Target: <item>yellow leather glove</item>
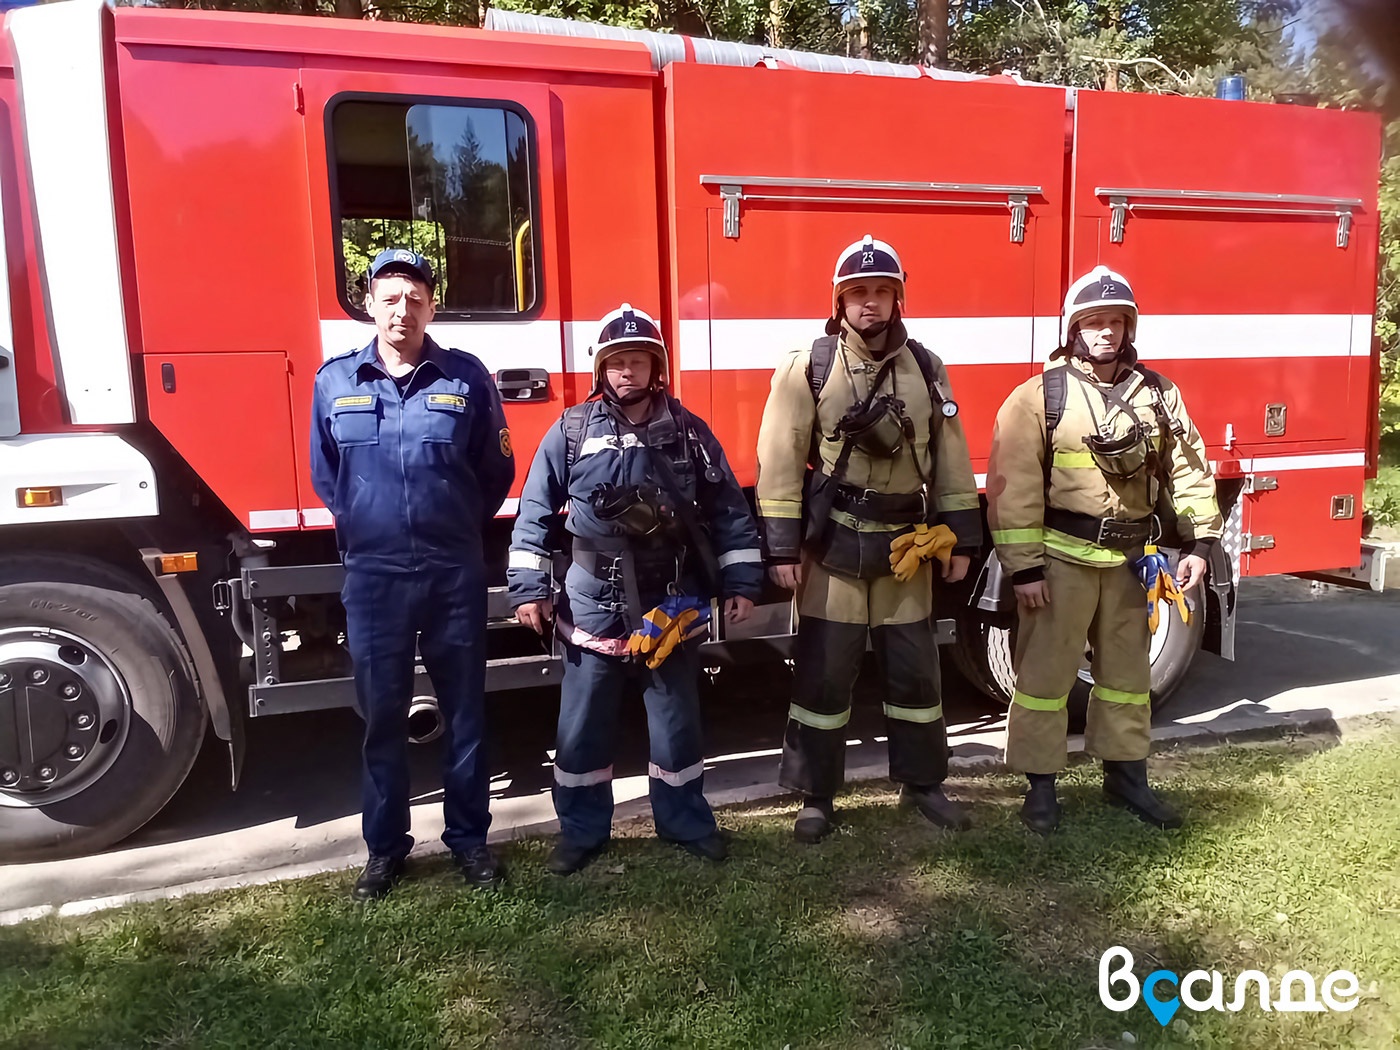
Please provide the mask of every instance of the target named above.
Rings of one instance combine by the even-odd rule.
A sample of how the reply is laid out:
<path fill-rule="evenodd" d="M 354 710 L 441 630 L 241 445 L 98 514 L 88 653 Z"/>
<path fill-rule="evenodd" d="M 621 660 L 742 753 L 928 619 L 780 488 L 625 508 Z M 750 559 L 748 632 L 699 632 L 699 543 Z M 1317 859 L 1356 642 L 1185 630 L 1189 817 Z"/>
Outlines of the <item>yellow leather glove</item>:
<path fill-rule="evenodd" d="M 1152 585 L 1147 592 L 1149 613 L 1148 620 L 1150 632 L 1155 632 L 1160 622 L 1160 613 L 1163 605 L 1175 605 L 1184 625 L 1190 623 L 1190 611 L 1185 598 L 1173 577 L 1167 571 L 1159 571 Z"/>
<path fill-rule="evenodd" d="M 957 542 L 957 536 L 945 525 L 930 526 L 921 523 L 911 532 L 899 535 L 891 542 L 890 565 L 896 578 L 904 583 L 912 580 L 921 563 L 936 558 L 945 568 L 949 565 L 952 552 Z"/>
<path fill-rule="evenodd" d="M 671 620 L 662 633 L 655 651 L 647 660 L 648 668 L 654 670 L 664 662 L 675 647 L 687 638 L 691 624 L 701 616 L 700 610 L 687 609 Z"/>

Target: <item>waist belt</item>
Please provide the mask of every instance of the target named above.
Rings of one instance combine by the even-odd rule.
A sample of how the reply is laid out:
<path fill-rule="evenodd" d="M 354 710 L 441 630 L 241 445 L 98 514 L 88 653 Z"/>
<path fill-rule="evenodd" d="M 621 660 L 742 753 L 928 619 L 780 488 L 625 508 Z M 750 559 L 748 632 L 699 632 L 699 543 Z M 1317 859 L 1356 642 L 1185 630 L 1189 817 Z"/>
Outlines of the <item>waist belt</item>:
<path fill-rule="evenodd" d="M 845 512 L 859 519 L 887 524 L 919 524 L 928 522 L 927 498 L 924 492 L 888 494 L 854 486 L 838 485 L 832 506 L 834 510 Z"/>
<path fill-rule="evenodd" d="M 600 579 L 619 582 L 626 571 L 632 571 L 644 581 L 659 580 L 665 583 L 678 581 L 687 553 L 683 546 L 673 545 L 646 546 L 631 542 L 624 538 L 611 538 L 602 540 L 573 537 L 571 557 L 584 571 Z"/>
<path fill-rule="evenodd" d="M 1141 519 L 1129 520 L 1101 519 L 1093 516 L 1051 507 L 1045 509 L 1044 523 L 1046 527 L 1112 550 L 1127 551 L 1146 544 L 1152 536 L 1153 517 L 1149 516 Z"/>

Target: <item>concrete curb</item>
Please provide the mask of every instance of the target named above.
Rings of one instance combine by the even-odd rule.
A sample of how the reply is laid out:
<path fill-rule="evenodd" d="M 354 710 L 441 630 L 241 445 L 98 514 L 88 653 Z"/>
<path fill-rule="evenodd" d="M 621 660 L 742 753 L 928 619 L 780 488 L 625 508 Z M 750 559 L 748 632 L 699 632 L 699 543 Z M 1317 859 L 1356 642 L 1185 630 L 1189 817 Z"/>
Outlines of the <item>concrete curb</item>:
<path fill-rule="evenodd" d="M 1337 740 L 1380 725 L 1400 724 L 1400 702 L 1361 714 L 1336 719 L 1327 709 L 1260 713 L 1247 705 L 1203 723 L 1174 723 L 1152 729 L 1153 753 L 1208 749 L 1213 747 L 1305 736 L 1322 736 Z M 16 925 L 53 915 L 61 917 L 87 915 L 136 903 L 166 900 L 266 884 L 358 868 L 363 862 L 363 852 L 356 852 L 305 864 L 274 867 L 254 872 L 202 880 L 124 894 L 0 911 L 0 926 Z M 1001 757 L 986 753 L 986 745 L 970 743 L 954 747 L 949 769 L 955 774 L 974 776 L 1006 771 Z M 768 800 L 792 794 L 775 782 L 764 782 L 707 794 L 713 806 L 729 806 Z M 494 844 L 557 832 L 557 822 L 549 820 L 503 829 L 488 836 Z M 615 821 L 639 820 L 649 814 L 649 801 L 644 796 L 617 805 Z M 889 773 L 884 762 L 847 769 L 847 783 L 884 779 Z M 1083 736 L 1069 737 L 1070 764 L 1091 760 L 1083 749 Z M 415 849 L 414 858 L 438 855 L 447 852 L 441 841 L 421 842 Z"/>

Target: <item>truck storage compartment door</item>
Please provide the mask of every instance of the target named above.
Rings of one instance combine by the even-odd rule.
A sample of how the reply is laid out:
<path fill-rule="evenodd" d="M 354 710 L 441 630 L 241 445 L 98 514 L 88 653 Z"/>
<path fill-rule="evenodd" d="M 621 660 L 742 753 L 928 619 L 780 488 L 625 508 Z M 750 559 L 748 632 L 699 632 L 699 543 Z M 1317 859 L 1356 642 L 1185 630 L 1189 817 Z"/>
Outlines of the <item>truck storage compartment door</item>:
<path fill-rule="evenodd" d="M 1378 223 L 1376 195 L 1380 126 L 1374 115 L 1201 99 L 1081 92 L 1076 107 L 1070 242 L 1071 278 L 1101 262 L 1122 273 L 1134 286 L 1142 313 L 1137 344 L 1144 360 L 1181 385 L 1191 413 L 1223 475 L 1258 474 L 1254 491 L 1244 495 L 1242 567 L 1245 575 L 1350 565 L 1359 557 L 1360 501 L 1369 405 Z M 1358 511 L 1348 515 L 1343 497 L 1351 497 Z"/>
<path fill-rule="evenodd" d="M 840 251 L 869 233 L 898 250 L 908 274 L 905 316 L 910 334 L 947 362 L 978 473 L 984 472 L 994 414 L 1007 393 L 1052 349 L 1061 254 L 1065 119 L 1063 91 L 1044 88 L 684 64 L 667 69 L 669 138 L 674 200 L 674 264 L 680 319 L 680 386 L 687 403 L 711 403 L 712 421 L 743 483 L 754 483 L 756 437 L 772 371 L 786 352 L 810 346 L 830 314 L 833 267 Z"/>
<path fill-rule="evenodd" d="M 550 165 L 541 163 L 553 153 L 549 91 L 545 85 L 506 78 L 492 80 L 383 73 L 351 68 L 302 69 L 322 346 L 305 370 L 313 373 L 320 360 L 367 344 L 375 333 L 363 309 L 365 269 L 383 247 L 407 248 L 427 256 L 438 277 L 438 312 L 429 332 L 441 345 L 471 352 L 485 362 L 503 393 L 516 447 L 529 452 L 560 415 L 565 387 L 556 262 L 542 246 L 551 245 L 555 204 Z M 304 476 L 301 497 L 305 525 L 330 524 Z M 308 405 L 311 380 L 303 379 Z M 516 493 L 526 473 L 518 470 Z"/>

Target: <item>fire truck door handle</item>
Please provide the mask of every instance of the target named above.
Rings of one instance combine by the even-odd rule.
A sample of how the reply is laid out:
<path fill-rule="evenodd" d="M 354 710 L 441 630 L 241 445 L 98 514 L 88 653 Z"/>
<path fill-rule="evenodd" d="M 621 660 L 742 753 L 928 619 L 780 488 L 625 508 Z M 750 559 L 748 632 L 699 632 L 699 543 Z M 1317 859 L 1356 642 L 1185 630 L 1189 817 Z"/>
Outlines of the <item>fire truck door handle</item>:
<path fill-rule="evenodd" d="M 495 378 L 498 389 L 504 402 L 530 402 L 545 401 L 549 399 L 549 374 L 545 369 L 529 368 L 527 369 L 503 369 L 497 372 Z"/>
<path fill-rule="evenodd" d="M 176 390 L 176 382 L 174 364 L 171 362 L 163 362 L 161 365 L 161 374 L 162 388 L 166 394 L 173 394 Z"/>

